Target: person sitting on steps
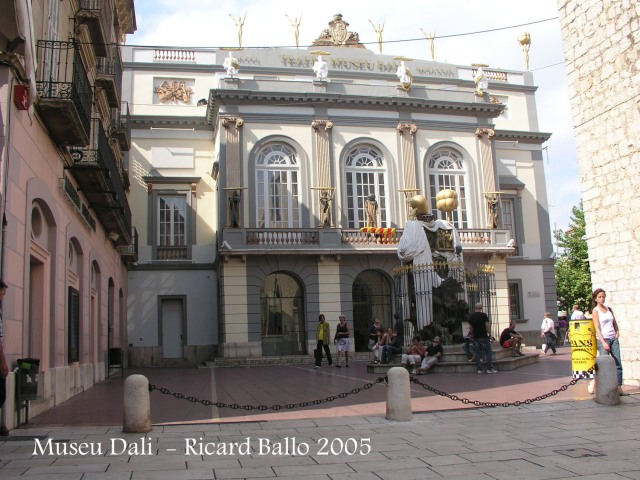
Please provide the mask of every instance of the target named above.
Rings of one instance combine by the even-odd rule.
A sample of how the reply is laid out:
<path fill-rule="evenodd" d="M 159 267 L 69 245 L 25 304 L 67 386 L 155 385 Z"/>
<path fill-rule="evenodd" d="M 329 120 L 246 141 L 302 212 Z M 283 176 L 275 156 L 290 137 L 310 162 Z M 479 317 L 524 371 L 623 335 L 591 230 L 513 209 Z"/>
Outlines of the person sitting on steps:
<path fill-rule="evenodd" d="M 412 373 L 415 374 L 425 374 L 432 366 L 436 365 L 443 354 L 443 349 L 440 340 L 440 336 L 433 337 L 432 344 L 428 347 L 427 347 L 425 356 L 420 367 L 416 372 L 415 368 Z"/>
<path fill-rule="evenodd" d="M 406 349 L 406 353 L 402 355 L 402 359 L 401 362 L 403 367 L 406 368 L 410 365 L 412 366 L 412 371 L 416 371 L 416 366 L 420 363 L 425 353 L 425 348 L 420 342 L 420 338 L 415 336 L 412 340 L 412 344 Z"/>
<path fill-rule="evenodd" d="M 515 320 L 509 323 L 509 327 L 505 328 L 501 334 L 500 339 L 500 345 L 504 348 L 511 348 L 513 357 L 520 357 L 525 355 L 521 351 L 521 346 L 523 341 L 523 337 L 515 331 L 516 324 Z"/>

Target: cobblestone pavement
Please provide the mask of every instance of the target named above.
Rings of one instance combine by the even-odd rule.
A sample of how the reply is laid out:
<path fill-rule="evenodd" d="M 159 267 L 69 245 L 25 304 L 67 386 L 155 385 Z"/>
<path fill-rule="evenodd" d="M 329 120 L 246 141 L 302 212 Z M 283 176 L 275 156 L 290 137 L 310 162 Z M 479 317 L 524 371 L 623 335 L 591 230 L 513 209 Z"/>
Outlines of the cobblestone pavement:
<path fill-rule="evenodd" d="M 584 381 L 541 401 L 509 407 L 479 408 L 430 393 L 419 385 L 411 384 L 414 416 L 411 422 L 393 422 L 385 419 L 386 386 L 382 384 L 338 400 L 312 408 L 288 411 L 250 412 L 207 406 L 151 391 L 153 430 L 147 434 L 122 433 L 122 380 L 109 380 L 31 420 L 27 427 L 11 431 L 10 437 L 0 437 L 0 478 L 93 479 L 224 479 L 247 478 L 336 479 L 528 479 L 577 478 L 640 479 L 640 399 L 635 388 L 616 407 L 601 406 L 589 398 Z M 201 399 L 229 403 L 266 405 L 294 403 L 336 395 L 374 381 L 380 376 L 367 374 L 365 364 L 352 364 L 349 369 L 298 367 L 261 367 L 246 369 L 149 369 L 142 372 L 157 386 Z M 420 381 L 444 392 L 477 401 L 511 402 L 542 395 L 571 381 L 568 349 L 558 356 L 540 359 L 540 363 L 497 375 L 437 374 L 418 377 Z"/>

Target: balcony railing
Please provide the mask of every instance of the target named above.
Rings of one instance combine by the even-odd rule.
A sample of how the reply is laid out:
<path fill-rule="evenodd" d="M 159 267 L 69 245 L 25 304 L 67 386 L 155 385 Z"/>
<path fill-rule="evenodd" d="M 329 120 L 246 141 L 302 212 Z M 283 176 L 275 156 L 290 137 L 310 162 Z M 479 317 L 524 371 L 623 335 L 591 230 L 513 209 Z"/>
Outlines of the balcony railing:
<path fill-rule="evenodd" d="M 39 41 L 37 44 L 38 68 L 36 84 L 40 100 L 37 104 L 39 112 L 52 138 L 57 145 L 64 146 L 86 146 L 89 141 L 90 119 L 93 96 L 87 73 L 79 53 L 77 46 L 74 42 L 50 41 Z"/>
<path fill-rule="evenodd" d="M 342 243 L 352 245 L 366 245 L 370 246 L 375 245 L 397 245 L 398 241 L 402 234 L 402 232 L 395 231 L 394 233 L 387 235 L 379 235 L 368 233 L 364 233 L 357 230 L 352 230 L 342 229 Z"/>
<path fill-rule="evenodd" d="M 110 53 L 107 57 L 97 57 L 96 74 L 96 85 L 101 88 L 106 94 L 107 99 L 111 107 L 119 107 L 120 103 L 122 84 L 122 73 L 123 71 L 119 47 L 116 45 L 111 45 L 107 48 Z"/>
<path fill-rule="evenodd" d="M 138 238 L 137 229 L 134 227 L 132 231 L 131 238 L 131 244 L 123 246 L 118 246 L 118 251 L 125 262 L 130 263 L 134 263 L 138 261 Z"/>
<path fill-rule="evenodd" d="M 131 120 L 128 102 L 124 101 L 120 103 L 120 108 L 111 108 L 111 122 L 109 130 L 110 136 L 118 141 L 121 150 L 125 151 L 129 151 L 131 147 Z"/>
<path fill-rule="evenodd" d="M 100 119 L 93 119 L 90 143 L 88 147 L 72 151 L 75 161 L 74 166 L 69 168 L 75 177 L 80 189 L 84 194 L 106 231 L 118 234 L 117 246 L 125 246 L 131 244 L 131 214 L 121 177 L 122 165 L 117 164 L 104 129 Z"/>
<path fill-rule="evenodd" d="M 280 246 L 287 247 L 313 245 L 319 244 L 319 235 L 317 230 L 289 229 L 263 229 L 257 230 L 251 229 L 247 231 L 246 241 L 247 245 L 261 246 L 265 247 Z"/>
<path fill-rule="evenodd" d="M 78 24 L 87 24 L 96 56 L 103 57 L 108 57 L 108 46 L 112 43 L 113 29 L 112 27 L 114 19 L 111 7 L 111 1 L 105 0 L 79 0 L 78 4 L 79 8 L 76 14 L 76 20 Z"/>
<path fill-rule="evenodd" d="M 175 50 L 159 49 L 155 49 L 153 59 L 154 62 L 164 62 L 187 63 L 195 63 L 196 59 L 195 50 Z"/>
<path fill-rule="evenodd" d="M 387 235 L 379 235 L 361 232 L 357 229 L 320 228 L 314 229 L 256 229 L 224 228 L 222 238 L 226 243 L 221 250 L 226 254 L 249 254 L 253 252 L 260 254 L 266 250 L 282 253 L 295 253 L 304 250 L 308 253 L 321 254 L 325 251 L 352 253 L 360 252 L 365 253 L 373 250 L 395 252 L 403 232 L 400 228 Z M 494 253 L 507 255 L 513 253 L 513 248 L 506 246 L 511 234 L 508 230 L 486 229 L 464 229 L 458 231 L 464 252 L 477 254 Z"/>
<path fill-rule="evenodd" d="M 155 249 L 156 249 L 155 260 L 160 261 L 184 261 L 188 260 L 188 246 L 156 246 Z"/>

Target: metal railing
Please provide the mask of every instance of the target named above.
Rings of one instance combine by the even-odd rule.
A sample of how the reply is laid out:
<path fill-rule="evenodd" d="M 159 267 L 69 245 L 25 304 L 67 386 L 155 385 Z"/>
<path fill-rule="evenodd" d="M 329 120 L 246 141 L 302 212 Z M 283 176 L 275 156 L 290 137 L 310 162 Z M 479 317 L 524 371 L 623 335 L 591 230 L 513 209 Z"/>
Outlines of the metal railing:
<path fill-rule="evenodd" d="M 40 98 L 46 100 L 68 100 L 74 104 L 83 127 L 87 133 L 90 128 L 90 123 L 93 93 L 89 80 L 77 46 L 74 42 L 42 40 L 37 42 L 37 54 L 39 67 L 37 75 L 36 86 Z"/>
<path fill-rule="evenodd" d="M 122 212 L 122 218 L 127 232 L 131 232 L 131 213 L 121 178 L 122 164 L 118 164 L 114 156 L 100 118 L 95 118 L 91 120 L 92 126 L 89 146 L 80 149 L 82 154 L 80 159 L 75 163 L 78 165 L 90 165 L 95 166 L 104 171 L 105 179 L 109 186 L 113 196 L 114 206 L 120 208 Z"/>

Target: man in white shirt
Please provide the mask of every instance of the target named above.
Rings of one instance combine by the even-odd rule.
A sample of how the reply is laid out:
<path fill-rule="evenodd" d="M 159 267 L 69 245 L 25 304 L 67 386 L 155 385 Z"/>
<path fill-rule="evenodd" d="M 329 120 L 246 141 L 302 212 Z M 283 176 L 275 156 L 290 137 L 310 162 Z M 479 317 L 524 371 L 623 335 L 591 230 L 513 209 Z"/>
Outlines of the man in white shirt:
<path fill-rule="evenodd" d="M 585 317 L 584 313 L 580 310 L 578 305 L 574 305 L 573 307 L 573 311 L 571 315 L 571 320 L 583 320 L 586 318 Z"/>

